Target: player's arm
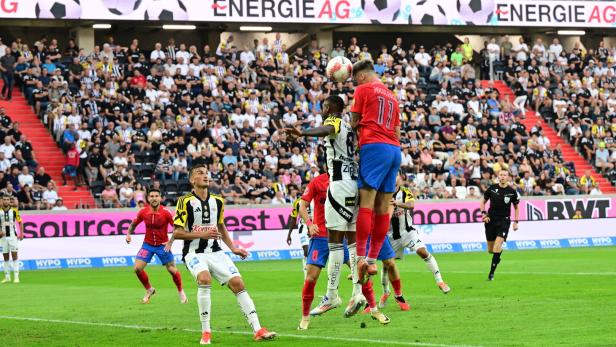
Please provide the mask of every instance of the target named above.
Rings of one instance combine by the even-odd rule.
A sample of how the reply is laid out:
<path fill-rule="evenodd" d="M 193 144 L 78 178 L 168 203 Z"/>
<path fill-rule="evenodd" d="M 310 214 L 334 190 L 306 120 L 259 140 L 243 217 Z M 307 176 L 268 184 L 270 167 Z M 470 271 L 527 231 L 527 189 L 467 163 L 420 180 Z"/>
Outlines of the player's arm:
<path fill-rule="evenodd" d="M 166 252 L 169 252 L 170 251 L 172 246 L 175 239 L 173 233 L 173 229 L 174 227 L 173 222 L 173 218 L 170 213 L 167 213 L 168 221 L 168 223 L 171 227 L 172 232 L 167 243 L 166 243 L 164 248 Z"/>
<path fill-rule="evenodd" d="M 514 210 L 514 216 L 513 229 L 514 231 L 518 230 L 519 214 L 520 213 L 519 206 L 519 196 L 516 192 L 516 197 L 514 201 L 513 200 Z"/>
<path fill-rule="evenodd" d="M 364 106 L 364 99 L 365 99 L 363 91 L 365 89 L 357 88 L 354 93 L 353 98 L 351 109 L 350 111 L 351 115 L 351 126 L 355 131 L 358 127 L 362 117 L 362 113 Z"/>
<path fill-rule="evenodd" d="M 296 128 L 288 128 L 283 130 L 289 137 L 289 141 L 293 141 L 298 137 L 325 137 L 339 132 L 340 128 L 339 121 L 337 127 L 332 124 L 328 124 L 329 117 L 325 122 L 323 126 L 309 129 L 305 130 L 301 130 Z"/>
<path fill-rule="evenodd" d="M 488 223 L 490 220 L 490 219 L 486 211 L 486 204 L 489 200 L 489 188 L 485 191 L 483 199 L 480 200 L 480 210 L 482 215 L 482 219 L 484 223 Z"/>
<path fill-rule="evenodd" d="M 353 112 L 351 112 L 351 126 L 353 129 L 357 129 L 358 126 L 360 121 L 361 121 L 361 113 Z"/>
<path fill-rule="evenodd" d="M 319 235 L 319 230 L 318 226 L 313 223 L 309 216 L 308 209 L 310 202 L 305 200 L 302 198 L 300 202 L 300 210 L 299 210 L 301 218 L 303 219 L 305 223 L 308 228 L 308 232 L 309 236 Z"/>
<path fill-rule="evenodd" d="M 400 126 L 396 126 L 395 129 L 395 133 L 397 138 L 400 139 L 401 137 L 401 131 Z"/>
<path fill-rule="evenodd" d="M 136 218 L 132 221 L 128 228 L 126 238 L 125 238 L 127 245 L 128 243 L 129 245 L 132 240 L 131 235 L 139 224 L 143 221 L 142 214 L 140 210 Z"/>
<path fill-rule="evenodd" d="M 23 222 L 20 216 L 19 212 L 16 207 L 15 212 L 15 218 L 19 225 L 19 231 L 18 238 L 19 240 L 23 240 L 24 236 L 24 232 L 23 234 L 24 229 Z"/>
<path fill-rule="evenodd" d="M 219 214 L 217 224 L 217 230 L 222 240 L 227 246 L 231 251 L 232 253 L 237 255 L 244 259 L 248 256 L 248 252 L 242 248 L 236 247 L 231 238 L 224 222 L 224 202 L 221 198 L 219 201 L 220 205 L 219 206 Z"/>

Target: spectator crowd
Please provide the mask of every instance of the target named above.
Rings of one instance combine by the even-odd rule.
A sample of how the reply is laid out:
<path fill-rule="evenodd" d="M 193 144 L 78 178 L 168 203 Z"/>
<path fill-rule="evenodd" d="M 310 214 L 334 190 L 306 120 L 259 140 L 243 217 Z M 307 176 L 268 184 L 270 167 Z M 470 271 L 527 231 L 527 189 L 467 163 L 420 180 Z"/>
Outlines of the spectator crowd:
<path fill-rule="evenodd" d="M 0 43 L 0 63 L 5 87 L 14 80 L 68 158 L 63 184 L 88 185 L 103 207 L 135 206 L 143 203 L 148 187 L 163 189 L 168 203 L 188 188 L 187 169 L 195 163 L 208 164 L 212 178 L 212 190 L 222 195 L 229 204 L 265 203 L 280 204 L 293 201 L 311 178 L 319 174 L 320 164 L 325 161 L 322 141 L 309 138 L 290 142 L 280 130 L 287 127 L 317 127 L 323 123 L 322 101 L 334 93 L 350 104 L 354 87 L 352 82 L 336 83 L 324 76 L 329 57 L 346 56 L 354 62 L 363 59 L 374 60 L 376 71 L 399 99 L 402 120 L 402 170 L 418 199 L 479 198 L 501 169 L 510 170 L 520 195 L 600 194 L 592 172 L 577 173 L 573 164 L 563 161 L 561 147 L 550 143 L 539 123 L 529 129 L 522 123 L 528 107 L 535 110 L 605 176 L 616 182 L 616 147 L 613 136 L 616 129 L 616 49 L 606 47 L 603 41 L 597 49 L 583 49 L 580 43 L 567 52 L 556 39 L 548 46 L 539 39 L 531 47 L 521 38 L 515 43 L 506 36 L 488 41 L 478 53 L 466 37 L 462 43 L 425 47 L 394 38 L 390 46 L 370 47 L 353 38 L 348 42 L 338 41 L 331 52 L 314 42 L 291 53 L 278 33 L 273 41 L 255 40 L 254 47 L 238 50 L 231 35 L 216 47 L 177 43 L 172 39 L 144 49 L 135 38 L 125 47 L 110 38 L 101 46 L 81 48 L 70 40 L 62 50 L 57 40 L 42 38 L 31 46 L 18 39 L 8 45 Z M 49 197 L 56 184 L 36 163 L 31 145 L 8 115 L 0 114 L 0 187 L 18 198 L 24 208 L 52 208 L 58 198 Z M 496 89 L 477 78 L 476 71 L 483 80 L 492 76 L 505 80 L 514 90 L 515 100 L 501 97 Z M 2 97 L 11 98 L 11 91 L 7 86 Z"/>

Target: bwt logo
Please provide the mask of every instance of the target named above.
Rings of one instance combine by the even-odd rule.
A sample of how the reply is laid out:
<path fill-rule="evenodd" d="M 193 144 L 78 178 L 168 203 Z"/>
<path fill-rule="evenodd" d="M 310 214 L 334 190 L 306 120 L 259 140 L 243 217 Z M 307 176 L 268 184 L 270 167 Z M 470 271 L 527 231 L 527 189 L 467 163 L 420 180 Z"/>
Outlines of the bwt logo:
<path fill-rule="evenodd" d="M 554 239 L 550 240 L 539 240 L 541 248 L 561 248 L 561 245 L 560 240 Z"/>
<path fill-rule="evenodd" d="M 463 252 L 472 251 L 481 251 L 483 250 L 483 246 L 482 243 L 478 242 L 475 242 L 471 243 L 463 243 L 461 244 Z"/>
<path fill-rule="evenodd" d="M 66 258 L 67 265 L 70 267 L 90 267 L 92 266 L 90 258 L 68 258 L 67 260 Z"/>
<path fill-rule="evenodd" d="M 102 260 L 103 266 L 122 266 L 127 265 L 127 261 L 125 257 L 103 257 Z"/>
<path fill-rule="evenodd" d="M 35 260 L 36 267 L 39 268 L 60 268 L 62 267 L 61 260 L 59 259 L 44 259 L 40 260 Z"/>
<path fill-rule="evenodd" d="M 572 247 L 586 247 L 590 246 L 589 240 L 586 238 L 576 238 L 572 239 L 568 239 L 569 245 Z"/>
<path fill-rule="evenodd" d="M 432 247 L 433 251 L 436 252 L 452 252 L 454 251 L 453 246 L 451 243 L 441 243 L 439 244 L 433 244 Z"/>
<path fill-rule="evenodd" d="M 257 253 L 257 257 L 260 259 L 280 259 L 280 252 L 278 251 L 258 251 Z"/>
<path fill-rule="evenodd" d="M 609 237 L 594 237 L 590 240 L 592 240 L 593 245 L 598 246 L 608 246 L 613 245 L 612 239 Z"/>
<path fill-rule="evenodd" d="M 527 240 L 523 241 L 515 241 L 516 247 L 519 249 L 536 249 L 537 247 L 536 241 L 530 240 Z"/>

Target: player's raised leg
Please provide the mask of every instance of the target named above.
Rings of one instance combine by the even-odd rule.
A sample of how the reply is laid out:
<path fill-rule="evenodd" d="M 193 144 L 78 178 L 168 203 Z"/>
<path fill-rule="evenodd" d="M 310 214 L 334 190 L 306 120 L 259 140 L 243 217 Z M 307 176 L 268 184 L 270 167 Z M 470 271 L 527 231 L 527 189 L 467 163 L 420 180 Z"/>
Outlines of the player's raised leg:
<path fill-rule="evenodd" d="M 386 315 L 379 311 L 377 306 L 373 288 L 372 281 L 368 279 L 368 282 L 362 285 L 362 291 L 367 301 L 367 307 L 365 313 L 369 312 L 373 319 L 384 325 L 389 324 L 391 320 Z"/>
<path fill-rule="evenodd" d="M 436 283 L 440 290 L 445 294 L 450 293 L 451 289 L 443 279 L 437 262 L 434 256 L 429 252 L 424 245 L 416 250 L 416 254 L 423 259 L 427 267 L 433 274 Z"/>

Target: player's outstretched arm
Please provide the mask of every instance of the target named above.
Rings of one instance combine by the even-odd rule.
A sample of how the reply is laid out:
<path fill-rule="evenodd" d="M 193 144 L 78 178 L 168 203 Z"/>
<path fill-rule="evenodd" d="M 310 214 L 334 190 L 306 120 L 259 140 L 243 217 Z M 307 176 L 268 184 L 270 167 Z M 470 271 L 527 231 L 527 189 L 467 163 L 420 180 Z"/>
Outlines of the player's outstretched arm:
<path fill-rule="evenodd" d="M 281 130 L 288 135 L 288 141 L 293 141 L 299 137 L 325 137 L 335 133 L 335 127 L 330 125 L 327 125 L 319 127 L 305 130 L 301 130 L 296 128 L 288 128 Z"/>
<path fill-rule="evenodd" d="M 224 223 L 218 223 L 217 228 L 219 233 L 220 233 L 222 240 L 227 246 L 231 251 L 233 253 L 239 256 L 243 259 L 244 259 L 248 256 L 248 252 L 244 249 L 235 246 Z"/>
<path fill-rule="evenodd" d="M 357 129 L 358 126 L 361 119 L 361 113 L 351 112 L 351 126 L 353 129 Z"/>
<path fill-rule="evenodd" d="M 23 222 L 21 221 L 19 221 L 19 233 L 18 238 L 19 240 L 23 240 L 24 238 L 24 231 L 23 233 L 24 229 Z"/>

